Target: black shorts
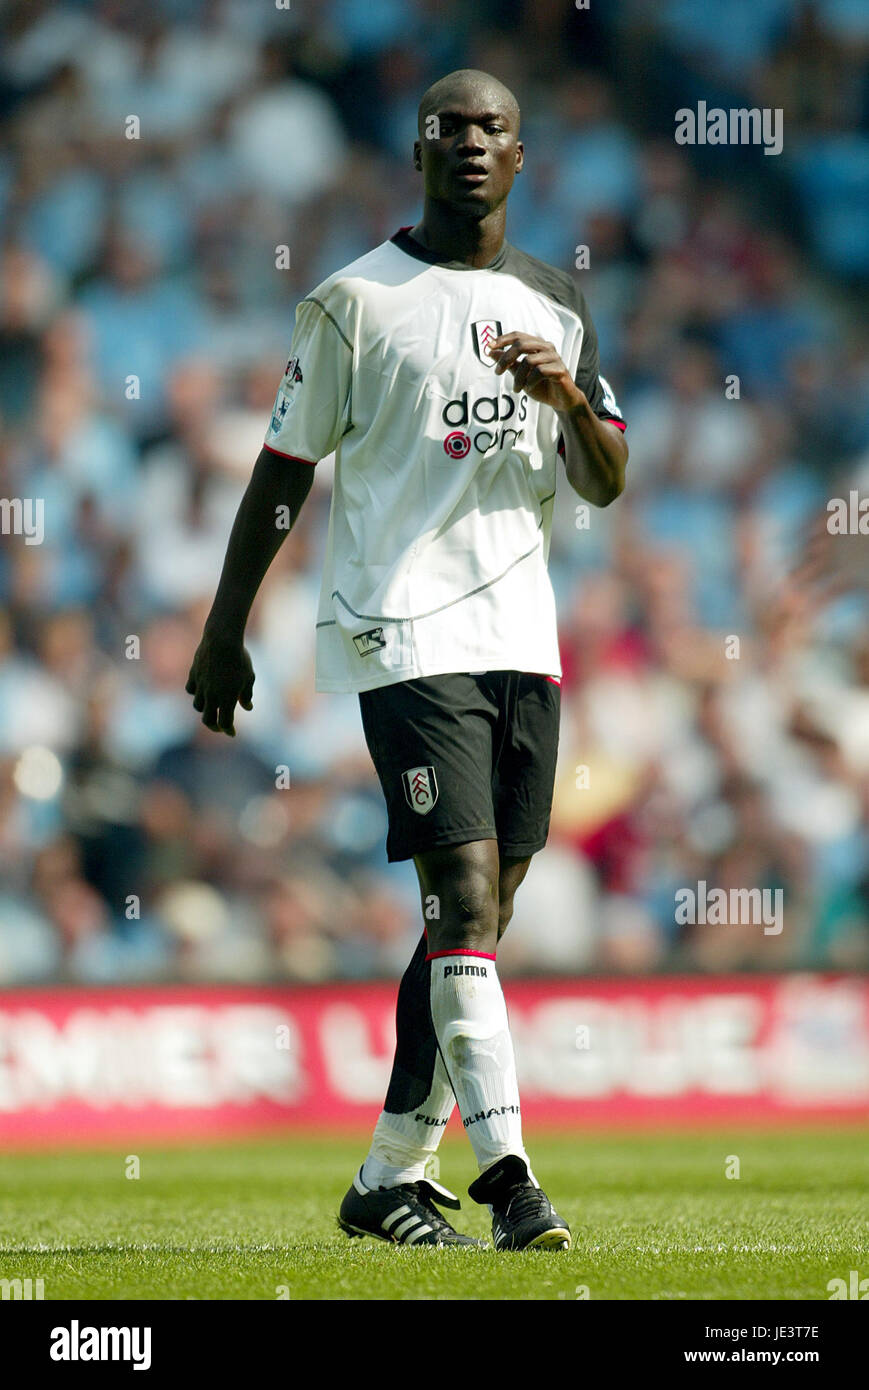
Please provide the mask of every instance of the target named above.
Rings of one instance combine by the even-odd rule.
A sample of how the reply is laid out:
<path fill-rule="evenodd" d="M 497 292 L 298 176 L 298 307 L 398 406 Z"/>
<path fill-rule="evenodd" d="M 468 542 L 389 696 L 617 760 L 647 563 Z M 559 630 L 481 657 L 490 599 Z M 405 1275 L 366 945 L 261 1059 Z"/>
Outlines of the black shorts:
<path fill-rule="evenodd" d="M 548 676 L 497 669 L 483 674 L 451 673 L 397 682 L 358 694 L 365 737 L 386 798 L 388 814 L 387 860 L 405 860 L 428 848 L 488 838 L 498 839 L 500 854 L 524 859 L 544 847 L 548 835 L 559 737 L 560 685 Z"/>

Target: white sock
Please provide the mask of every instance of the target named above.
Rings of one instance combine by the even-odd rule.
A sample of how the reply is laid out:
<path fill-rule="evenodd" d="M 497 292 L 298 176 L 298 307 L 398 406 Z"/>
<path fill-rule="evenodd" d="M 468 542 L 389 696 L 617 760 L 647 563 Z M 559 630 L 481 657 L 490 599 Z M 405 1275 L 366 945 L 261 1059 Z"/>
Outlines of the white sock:
<path fill-rule="evenodd" d="M 373 1190 L 421 1180 L 426 1174 L 426 1166 L 436 1151 L 445 1128 L 455 1106 L 455 1097 L 440 1056 L 436 1058 L 431 1088 L 428 1095 L 422 1103 L 406 1114 L 398 1114 L 382 1111 L 376 1124 L 369 1153 L 364 1163 L 361 1176 L 364 1185 Z"/>
<path fill-rule="evenodd" d="M 531 1170 L 522 1139 L 519 1094 L 506 1006 L 493 957 L 466 951 L 446 954 L 436 953 L 431 959 L 431 1014 L 446 1068 L 460 1107 L 460 1112 L 481 1172 L 508 1154 L 519 1155 Z"/>

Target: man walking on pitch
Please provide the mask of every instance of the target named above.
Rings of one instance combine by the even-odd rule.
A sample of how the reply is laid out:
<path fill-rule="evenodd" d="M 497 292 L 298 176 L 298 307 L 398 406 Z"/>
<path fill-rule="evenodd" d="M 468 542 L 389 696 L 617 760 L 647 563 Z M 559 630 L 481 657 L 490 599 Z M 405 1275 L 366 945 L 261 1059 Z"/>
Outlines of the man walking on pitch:
<path fill-rule="evenodd" d="M 596 333 L 573 277 L 520 252 L 504 240 L 507 196 L 523 162 L 517 101 L 494 77 L 464 69 L 438 81 L 422 98 L 414 160 L 425 184 L 423 219 L 330 277 L 298 305 L 291 351 L 266 437 L 232 531 L 221 580 L 186 686 L 207 727 L 232 735 L 235 704 L 250 710 L 254 677 L 242 635 L 253 598 L 286 533 L 275 520 L 287 508 L 293 524 L 311 486 L 314 464 L 335 450 L 336 468 L 317 627 L 316 690 L 357 692 L 366 739 L 387 801 L 389 861 L 414 858 L 427 927 L 399 988 L 395 1064 L 370 1151 L 340 1207 L 342 1230 L 410 1244 L 479 1244 L 455 1231 L 438 1209 L 460 1203 L 424 1172 L 456 1103 L 481 1172 L 468 1192 L 490 1211 L 497 1249 L 568 1248 L 571 1234 L 537 1183 L 524 1148 L 513 1049 L 495 952 L 532 855 L 546 844 L 557 753 L 561 678 L 554 597 L 547 566 L 558 455 L 576 493 L 602 507 L 622 492 L 627 454 L 622 416 L 600 369 Z"/>

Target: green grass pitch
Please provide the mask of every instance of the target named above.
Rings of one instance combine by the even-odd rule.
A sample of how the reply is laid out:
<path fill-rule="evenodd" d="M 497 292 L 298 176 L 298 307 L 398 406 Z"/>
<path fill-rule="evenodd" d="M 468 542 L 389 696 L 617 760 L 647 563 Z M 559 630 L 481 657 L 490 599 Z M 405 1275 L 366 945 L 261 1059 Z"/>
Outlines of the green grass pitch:
<path fill-rule="evenodd" d="M 573 1250 L 555 1253 L 402 1248 L 371 1240 L 349 1240 L 336 1229 L 335 1212 L 367 1145 L 367 1138 L 294 1138 L 218 1146 L 136 1150 L 142 1166 L 139 1179 L 125 1178 L 126 1150 L 0 1157 L 0 1278 L 43 1279 L 45 1299 L 576 1299 L 827 1299 L 832 1278 L 869 1277 L 869 1133 L 853 1129 L 842 1132 L 727 1131 L 699 1134 L 529 1136 L 536 1175 L 574 1230 Z M 473 1234 L 488 1235 L 488 1213 L 465 1196 L 476 1171 L 468 1143 L 459 1135 L 445 1139 L 441 1149 L 441 1180 L 464 1199 L 456 1226 Z"/>

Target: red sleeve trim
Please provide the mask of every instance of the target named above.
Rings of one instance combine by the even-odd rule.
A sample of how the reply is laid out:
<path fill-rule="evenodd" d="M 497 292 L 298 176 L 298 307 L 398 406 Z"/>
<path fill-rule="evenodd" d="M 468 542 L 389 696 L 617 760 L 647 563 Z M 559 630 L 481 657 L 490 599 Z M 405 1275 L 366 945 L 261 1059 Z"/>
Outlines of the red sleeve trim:
<path fill-rule="evenodd" d="M 426 957 L 426 961 L 430 961 L 441 957 L 457 955 L 469 956 L 473 956 L 492 961 L 496 961 L 496 955 L 462 948 L 458 948 L 430 953 Z"/>
<path fill-rule="evenodd" d="M 269 452 L 283 458 L 306 464 L 310 466 L 316 466 L 317 460 L 309 460 L 283 452 L 275 448 L 268 444 L 264 443 L 263 447 Z"/>
<path fill-rule="evenodd" d="M 604 422 L 613 424 L 622 431 L 626 431 L 626 422 L 618 420 L 612 417 L 607 417 L 597 416 L 597 418 Z M 557 448 L 558 455 L 563 458 L 565 457 L 565 449 L 563 437 L 560 433 Z"/>

